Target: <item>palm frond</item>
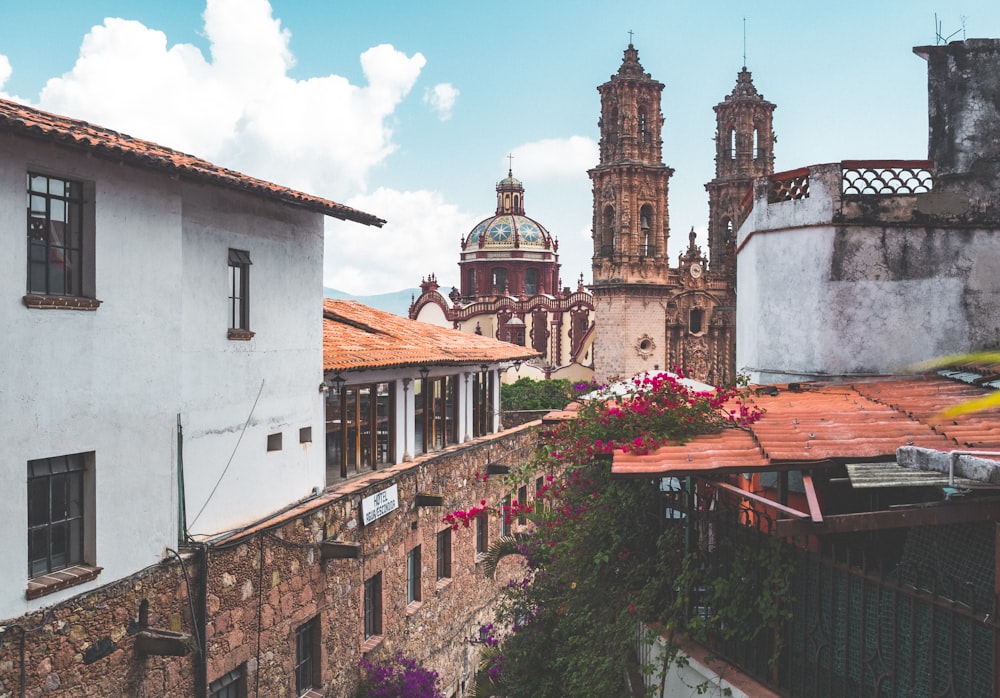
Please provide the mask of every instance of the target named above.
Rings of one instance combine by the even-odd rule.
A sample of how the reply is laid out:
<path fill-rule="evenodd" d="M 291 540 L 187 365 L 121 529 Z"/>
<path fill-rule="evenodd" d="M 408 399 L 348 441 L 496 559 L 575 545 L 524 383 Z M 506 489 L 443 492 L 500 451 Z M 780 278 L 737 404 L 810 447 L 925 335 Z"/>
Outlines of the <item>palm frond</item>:
<path fill-rule="evenodd" d="M 961 415 L 984 410 L 996 407 L 1000 407 L 1000 391 L 995 391 L 987 395 L 974 399 L 965 401 L 946 409 L 934 416 L 934 421 L 953 418 Z"/>
<path fill-rule="evenodd" d="M 991 364 L 1000 363 L 1000 352 L 976 352 L 972 353 L 957 354 L 940 357 L 912 365 L 908 368 L 913 372 L 925 372 L 944 368 L 964 365 L 969 364 Z"/>
<path fill-rule="evenodd" d="M 522 555 L 521 548 L 522 543 L 526 540 L 526 535 L 519 533 L 514 534 L 505 536 L 498 539 L 491 544 L 483 560 L 483 570 L 485 575 L 491 579 L 495 579 L 496 568 L 502 559 L 510 555 Z"/>

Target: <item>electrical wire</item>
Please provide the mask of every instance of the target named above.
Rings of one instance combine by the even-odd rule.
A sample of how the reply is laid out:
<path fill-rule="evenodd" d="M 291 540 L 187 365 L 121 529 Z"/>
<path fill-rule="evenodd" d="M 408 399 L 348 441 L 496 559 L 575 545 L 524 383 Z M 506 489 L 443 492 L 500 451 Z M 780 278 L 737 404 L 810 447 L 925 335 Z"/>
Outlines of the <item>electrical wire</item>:
<path fill-rule="evenodd" d="M 217 490 L 221 482 L 233 461 L 237 450 L 249 425 L 263 390 L 264 384 L 263 378 L 259 390 L 250 411 L 227 463 L 201 508 L 193 519 L 185 532 L 186 537 L 190 537 L 189 530 L 196 522 L 205 509 Z"/>

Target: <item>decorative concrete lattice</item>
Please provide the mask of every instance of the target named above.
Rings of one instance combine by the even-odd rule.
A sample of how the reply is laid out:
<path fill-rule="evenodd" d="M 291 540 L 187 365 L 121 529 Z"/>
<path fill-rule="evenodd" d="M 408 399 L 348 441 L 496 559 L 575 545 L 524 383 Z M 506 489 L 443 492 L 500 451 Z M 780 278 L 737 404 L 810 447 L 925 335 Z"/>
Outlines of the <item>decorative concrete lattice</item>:
<path fill-rule="evenodd" d="M 790 172 L 772 176 L 769 181 L 768 198 L 768 203 L 773 203 L 808 198 L 809 194 L 809 170 L 795 170 Z"/>
<path fill-rule="evenodd" d="M 849 167 L 845 165 L 842 170 L 842 194 L 847 195 L 891 195 L 927 193 L 933 189 L 933 173 L 924 163 L 870 163 L 866 166 L 862 165 Z"/>

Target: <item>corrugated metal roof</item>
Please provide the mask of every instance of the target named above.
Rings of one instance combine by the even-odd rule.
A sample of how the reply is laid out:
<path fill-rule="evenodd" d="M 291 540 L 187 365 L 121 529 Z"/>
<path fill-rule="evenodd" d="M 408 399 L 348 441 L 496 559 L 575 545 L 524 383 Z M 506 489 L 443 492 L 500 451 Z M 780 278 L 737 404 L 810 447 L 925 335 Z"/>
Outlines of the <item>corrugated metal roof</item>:
<path fill-rule="evenodd" d="M 539 355 L 533 349 L 477 335 L 440 327 L 369 307 L 355 301 L 325 299 L 323 328 L 324 344 L 324 370 L 342 371 L 424 365 L 463 365 L 524 360 Z"/>
<path fill-rule="evenodd" d="M 934 471 L 918 470 L 901 466 L 897 462 L 881 463 L 846 464 L 846 468 L 852 485 L 856 489 L 913 487 L 922 486 L 945 487 L 951 486 L 961 489 L 1000 489 L 1000 486 L 959 477 L 955 477 L 952 485 L 950 485 L 948 474 Z"/>
<path fill-rule="evenodd" d="M 615 453 L 612 472 L 618 477 L 647 477 L 800 468 L 831 462 L 894 460 L 896 447 L 911 445 L 947 451 L 959 448 L 1000 449 L 1000 409 L 961 416 L 946 423 L 934 423 L 932 418 L 947 406 L 988 393 L 988 389 L 933 375 L 896 377 L 845 384 L 801 383 L 794 389 L 779 385 L 774 396 L 761 391 L 749 400 L 765 412 L 758 421 L 746 429 L 728 429 L 719 434 L 700 436 L 685 445 L 663 447 L 647 454 Z"/>

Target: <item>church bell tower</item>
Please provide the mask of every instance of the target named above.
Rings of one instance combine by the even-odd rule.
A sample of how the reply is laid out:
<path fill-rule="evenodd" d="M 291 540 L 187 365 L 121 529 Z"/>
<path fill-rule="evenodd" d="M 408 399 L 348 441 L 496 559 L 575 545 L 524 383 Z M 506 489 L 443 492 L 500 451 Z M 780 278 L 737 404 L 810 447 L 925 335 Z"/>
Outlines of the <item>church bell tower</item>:
<path fill-rule="evenodd" d="M 709 225 L 708 229 L 710 264 L 714 272 L 731 276 L 735 281 L 735 237 L 742 220 L 741 205 L 751 188 L 755 178 L 772 174 L 774 170 L 774 136 L 772 126 L 774 104 L 767 101 L 756 91 L 751 74 L 744 65 L 738 76 L 736 86 L 714 109 L 716 113 L 716 177 L 705 185 L 709 195 Z"/>
<path fill-rule="evenodd" d="M 595 373 L 599 380 L 656 368 L 664 369 L 661 358 L 665 341 L 663 320 L 670 272 L 667 246 L 669 234 L 668 187 L 673 170 L 662 162 L 662 128 L 661 95 L 664 85 L 645 72 L 638 60 L 638 52 L 630 42 L 618 72 L 598 88 L 601 97 L 600 136 L 600 163 L 589 171 L 593 192 L 593 291 L 598 320 L 595 341 Z"/>

